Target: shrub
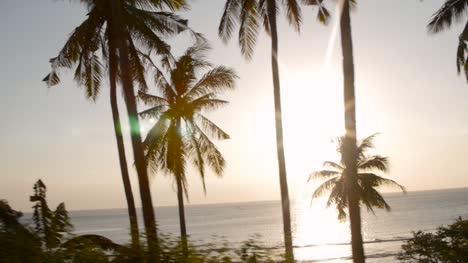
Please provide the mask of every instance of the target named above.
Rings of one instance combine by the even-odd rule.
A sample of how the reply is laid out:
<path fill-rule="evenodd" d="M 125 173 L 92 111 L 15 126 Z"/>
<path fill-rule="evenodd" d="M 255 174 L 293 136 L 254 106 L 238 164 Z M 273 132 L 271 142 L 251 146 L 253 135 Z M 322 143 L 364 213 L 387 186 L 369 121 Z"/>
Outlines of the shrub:
<path fill-rule="evenodd" d="M 441 226 L 435 233 L 427 233 L 420 231 L 414 232 L 412 238 L 408 240 L 402 246 L 403 251 L 398 254 L 398 259 L 403 262 L 437 263 L 463 263 L 468 262 L 468 220 L 462 220 L 460 217 L 456 222 L 446 227 Z"/>

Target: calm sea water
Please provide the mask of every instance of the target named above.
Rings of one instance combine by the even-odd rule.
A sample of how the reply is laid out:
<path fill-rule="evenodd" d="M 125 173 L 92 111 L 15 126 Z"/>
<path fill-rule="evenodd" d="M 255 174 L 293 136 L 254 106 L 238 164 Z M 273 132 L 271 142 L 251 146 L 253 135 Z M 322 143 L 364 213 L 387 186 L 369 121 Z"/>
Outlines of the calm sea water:
<path fill-rule="evenodd" d="M 376 211 L 375 215 L 363 209 L 362 213 L 363 221 L 363 232 L 365 243 L 365 251 L 369 262 L 396 262 L 395 256 L 398 252 L 404 239 L 411 237 L 411 232 L 416 230 L 433 231 L 439 226 L 448 224 L 454 221 L 457 217 L 468 218 L 468 188 L 460 189 L 413 192 L 406 194 L 386 194 L 385 198 L 392 208 L 392 212 Z M 205 243 L 218 240 L 221 236 L 235 246 L 249 238 L 258 233 L 263 244 L 274 249 L 280 248 L 282 243 L 282 231 L 281 210 L 279 201 L 226 204 L 200 205 L 187 206 L 186 211 L 188 231 L 192 239 L 201 243 Z M 348 222 L 340 223 L 336 218 L 336 213 L 332 208 L 325 209 L 324 201 L 317 201 L 312 204 L 308 201 L 293 203 L 292 209 L 295 249 L 296 258 L 301 262 L 349 262 L 350 251 Z M 117 242 L 125 243 L 129 241 L 128 219 L 125 209 L 111 209 L 109 210 L 75 211 L 71 212 L 72 221 L 75 227 L 75 234 L 95 233 L 106 236 Z M 177 207 L 161 207 L 156 209 L 156 214 L 160 230 L 165 233 L 172 233 L 177 234 L 179 231 Z"/>

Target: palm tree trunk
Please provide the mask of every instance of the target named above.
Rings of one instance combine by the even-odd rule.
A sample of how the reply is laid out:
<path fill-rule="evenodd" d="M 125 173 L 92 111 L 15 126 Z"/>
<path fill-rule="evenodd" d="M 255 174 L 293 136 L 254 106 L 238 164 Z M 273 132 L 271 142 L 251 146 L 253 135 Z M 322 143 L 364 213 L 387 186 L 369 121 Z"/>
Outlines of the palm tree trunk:
<path fill-rule="evenodd" d="M 343 58 L 344 90 L 345 130 L 346 128 L 343 157 L 347 172 L 345 175 L 345 180 L 348 191 L 349 213 L 351 229 L 351 238 L 353 261 L 355 263 L 365 263 L 365 258 L 362 240 L 360 208 L 359 203 L 359 197 L 357 191 L 357 169 L 356 116 L 355 90 L 354 81 L 354 66 L 351 27 L 349 0 L 343 0 L 342 5 L 340 25 L 341 31 L 341 39 Z"/>
<path fill-rule="evenodd" d="M 176 176 L 177 189 L 178 207 L 179 213 L 179 217 L 181 236 L 181 241 L 184 258 L 186 258 L 188 255 L 187 233 L 186 228 L 185 214 L 184 207 L 184 197 L 183 195 L 184 193 L 180 176 Z"/>
<path fill-rule="evenodd" d="M 149 252 L 148 257 L 148 262 L 159 262 L 159 256 L 158 241 L 156 229 L 156 224 L 150 189 L 146 162 L 144 158 L 144 152 L 140 132 L 140 124 L 139 122 L 135 95 L 133 89 L 133 83 L 130 68 L 127 42 L 123 31 L 124 29 L 121 19 L 121 0 L 111 0 L 112 9 L 114 20 L 114 30 L 118 44 L 124 94 L 129 120 L 134 157 L 139 183 L 144 222 L 148 245 Z"/>
<path fill-rule="evenodd" d="M 282 212 L 286 262 L 294 262 L 292 235 L 291 227 L 290 206 L 287 179 L 286 167 L 284 150 L 282 117 L 281 102 L 280 85 L 278 61 L 278 40 L 276 14 L 276 0 L 268 0 L 268 13 L 271 32 L 272 48 L 271 53 L 274 94 L 275 118 L 278 163 L 279 169 L 279 175 L 281 195 Z"/>
<path fill-rule="evenodd" d="M 129 217 L 131 234 L 132 242 L 132 247 L 136 249 L 140 248 L 139 239 L 139 231 L 138 226 L 136 209 L 128 171 L 128 169 L 125 152 L 125 148 L 122 134 L 122 130 L 120 122 L 120 118 L 118 108 L 116 92 L 116 70 L 115 66 L 116 60 L 114 47 L 109 47 L 110 52 L 109 60 L 110 60 L 109 64 L 110 98 L 114 128 L 118 152 L 121 172 L 124 189 L 126 198 Z"/>

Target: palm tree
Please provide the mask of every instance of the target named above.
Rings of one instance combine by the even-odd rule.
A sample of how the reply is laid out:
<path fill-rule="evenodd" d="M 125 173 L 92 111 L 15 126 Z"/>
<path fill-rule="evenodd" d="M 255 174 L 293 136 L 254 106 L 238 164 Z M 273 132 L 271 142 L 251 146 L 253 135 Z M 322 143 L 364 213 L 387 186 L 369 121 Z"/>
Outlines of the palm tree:
<path fill-rule="evenodd" d="M 365 263 L 365 257 L 362 236 L 360 211 L 358 189 L 357 160 L 358 162 L 356 119 L 356 103 L 355 94 L 353 49 L 351 28 L 350 7 L 351 0 L 342 0 L 340 3 L 341 10 L 340 27 L 342 52 L 343 56 L 343 77 L 344 83 L 343 87 L 344 93 L 344 119 L 346 132 L 343 141 L 343 152 L 342 156 L 343 162 L 348 168 L 344 177 L 346 187 L 348 196 L 348 206 L 350 221 L 352 252 L 354 263 Z"/>
<path fill-rule="evenodd" d="M 390 211 L 391 208 L 381 195 L 375 188 L 381 186 L 389 186 L 398 188 L 404 192 L 406 192 L 404 187 L 392 180 L 384 178 L 373 172 L 375 171 L 384 172 L 388 172 L 388 158 L 377 155 L 370 155 L 366 153 L 374 147 L 373 141 L 376 135 L 375 134 L 368 137 L 361 142 L 357 148 L 357 166 L 358 172 L 357 176 L 358 186 L 357 190 L 359 201 L 366 206 L 368 210 L 374 213 L 373 208 L 381 208 Z M 342 156 L 340 164 L 328 160 L 322 165 L 328 169 L 318 171 L 311 174 L 308 180 L 323 179 L 327 179 L 313 193 L 312 198 L 317 198 L 323 195 L 327 192 L 331 192 L 330 193 L 326 206 L 335 205 L 338 211 L 338 219 L 345 220 L 347 216 L 346 210 L 349 206 L 348 192 L 349 190 L 346 186 L 347 167 L 344 161 L 343 154 L 345 150 L 344 137 L 338 138 L 338 145 L 337 150 Z"/>
<path fill-rule="evenodd" d="M 144 142 L 146 149 L 146 159 L 153 168 L 170 174 L 174 177 L 177 187 L 177 193 L 179 212 L 181 239 L 185 257 L 187 253 L 187 235 L 184 206 L 184 193 L 188 200 L 188 189 L 186 173 L 186 168 L 190 161 L 195 165 L 202 179 L 204 189 L 206 193 L 204 178 L 205 174 L 205 166 L 209 166 L 217 176 L 222 176 L 225 164 L 225 160 L 210 138 L 221 139 L 228 139 L 229 135 L 203 115 L 204 112 L 215 109 L 228 103 L 217 98 L 217 94 L 224 90 L 233 88 L 237 77 L 233 70 L 222 66 L 212 67 L 210 63 L 205 60 L 205 55 L 209 48 L 206 43 L 197 43 L 186 51 L 173 65 L 168 64 L 164 73 L 156 69 L 157 86 L 160 88 L 162 96 L 151 95 L 146 93 L 141 93 L 139 98 L 152 107 L 140 113 L 144 117 L 156 119 L 156 122 L 148 134 Z M 211 69 L 198 79 L 198 72 L 205 69 Z"/>
<path fill-rule="evenodd" d="M 343 87 L 344 93 L 344 118 L 346 134 L 343 138 L 343 161 L 348 168 L 344 177 L 344 182 L 347 189 L 349 204 L 348 206 L 349 212 L 352 242 L 353 261 L 356 263 L 361 263 L 365 262 L 364 250 L 362 242 L 361 221 L 358 191 L 357 160 L 357 152 L 356 137 L 357 133 L 356 128 L 356 106 L 354 76 L 354 66 L 353 49 L 351 28 L 350 7 L 351 4 L 356 4 L 356 0 L 339 0 L 340 14 L 340 25 L 341 43 L 343 59 L 343 77 L 344 83 Z M 326 21 L 330 14 L 322 6 L 323 0 L 305 0 L 306 4 L 319 5 L 319 13 L 318 17 L 320 21 Z"/>
<path fill-rule="evenodd" d="M 343 60 L 343 66 L 344 114 L 344 118 L 346 134 L 343 138 L 343 158 L 344 162 L 348 168 L 344 178 L 345 185 L 348 189 L 347 191 L 349 203 L 348 208 L 349 212 L 352 243 L 353 262 L 357 263 L 361 263 L 365 262 L 364 250 L 362 241 L 361 220 L 358 191 L 357 160 L 357 151 L 356 138 L 357 134 L 356 125 L 356 105 L 354 75 L 354 63 L 351 24 L 350 9 L 351 5 L 356 5 L 356 0 L 339 0 L 340 14 L 340 23 L 341 45 Z M 317 5 L 319 8 L 318 20 L 326 22 L 330 14 L 323 8 L 322 4 L 324 0 L 304 0 L 305 4 L 310 5 Z"/>
<path fill-rule="evenodd" d="M 283 138 L 282 110 L 281 105 L 280 82 L 278 62 L 278 55 L 277 12 L 281 4 L 285 7 L 288 21 L 299 32 L 301 21 L 301 13 L 300 8 L 296 0 L 285 0 L 280 3 L 276 0 L 227 0 L 224 8 L 224 12 L 221 19 L 218 32 L 221 39 L 226 42 L 231 38 L 236 24 L 240 23 L 238 36 L 240 48 L 242 53 L 246 59 L 250 59 L 253 55 L 253 51 L 262 24 L 265 30 L 271 37 L 271 56 L 274 98 L 277 153 L 282 206 L 283 229 L 284 235 L 286 262 L 294 262 L 290 212 L 290 205 L 287 180 Z"/>
<path fill-rule="evenodd" d="M 122 2 L 110 1 L 80 0 L 87 6 L 88 12 L 87 19 L 76 28 L 56 58 L 51 59 L 52 71 L 44 80 L 51 86 L 59 83 L 59 69 L 64 68 L 69 69 L 76 66 L 75 79 L 78 83 L 86 87 L 86 93 L 87 97 L 95 100 L 100 90 L 104 64 L 107 64 L 111 88 L 111 104 L 122 175 L 129 211 L 132 233 L 132 242 L 138 242 L 138 228 L 136 222 L 136 212 L 128 173 L 116 99 L 116 88 L 117 76 L 122 80 L 132 134 L 132 141 L 141 195 L 145 227 L 149 245 L 152 247 L 157 241 L 154 214 L 145 162 L 144 161 L 139 130 L 139 124 L 133 87 L 133 80 L 140 85 L 141 90 L 146 88 L 144 65 L 141 60 L 141 50 L 154 50 L 160 54 L 170 55 L 170 48 L 160 37 L 176 34 L 186 29 L 186 21 L 168 12 L 156 12 L 155 9 L 160 9 L 164 7 L 174 10 L 185 7 L 185 0 L 163 1 L 135 0 Z M 137 8 L 141 6 L 149 10 Z M 103 64 L 99 59 L 105 60 Z"/>
<path fill-rule="evenodd" d="M 438 33 L 450 27 L 454 21 L 459 21 L 462 17 L 466 16 L 468 4 L 468 0 L 447 0 L 438 11 L 432 15 L 432 17 L 428 25 L 429 32 L 434 33 Z M 467 61 L 468 48 L 465 41 L 468 41 L 468 22 L 465 22 L 465 26 L 461 34 L 459 35 L 458 46 L 456 54 L 456 63 L 458 75 L 463 70 L 468 82 L 468 59 Z"/>

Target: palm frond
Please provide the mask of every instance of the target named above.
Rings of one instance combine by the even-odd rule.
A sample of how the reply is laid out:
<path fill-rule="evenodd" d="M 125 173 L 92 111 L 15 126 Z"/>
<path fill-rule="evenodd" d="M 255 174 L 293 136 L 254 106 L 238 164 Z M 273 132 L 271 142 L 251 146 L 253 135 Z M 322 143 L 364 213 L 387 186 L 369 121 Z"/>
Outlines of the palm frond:
<path fill-rule="evenodd" d="M 269 17 L 268 11 L 267 0 L 259 0 L 258 7 L 258 13 L 262 21 L 265 32 L 269 35 L 271 35 L 271 31 Z"/>
<path fill-rule="evenodd" d="M 176 63 L 175 68 L 171 72 L 171 81 L 175 90 L 180 97 L 187 92 L 192 83 L 196 81 L 196 76 L 195 69 L 192 64 L 193 60 L 191 56 L 182 56 Z"/>
<path fill-rule="evenodd" d="M 211 67 L 211 63 L 206 60 L 206 55 L 210 48 L 207 43 L 198 43 L 188 48 L 184 55 L 179 58 L 175 63 L 175 67 L 171 70 L 170 75 L 171 81 L 175 90 L 177 94 L 182 95 L 186 93 L 192 85 L 196 82 L 197 76 L 198 71 L 207 67 Z"/>
<path fill-rule="evenodd" d="M 321 4 L 318 6 L 317 19 L 318 21 L 324 25 L 327 25 L 331 17 L 331 15 L 327 8 Z"/>
<path fill-rule="evenodd" d="M 211 92 L 218 92 L 223 91 L 226 89 L 234 89 L 235 81 L 238 77 L 235 72 L 231 69 L 223 66 L 217 66 L 203 75 L 197 83 L 188 91 L 186 95 L 187 97 L 200 96 L 204 95 Z"/>
<path fill-rule="evenodd" d="M 146 64 L 146 68 L 151 68 L 153 72 L 155 84 L 159 87 L 166 87 L 170 84 L 166 78 L 163 72 L 154 62 L 150 55 L 139 51 L 139 55 L 141 59 L 141 61 L 145 63 Z M 161 60 L 161 64 L 162 64 L 164 68 L 166 63 L 170 65 L 171 55 L 167 55 L 169 56 L 163 56 Z"/>
<path fill-rule="evenodd" d="M 362 157 L 369 149 L 373 149 L 375 147 L 374 144 L 374 140 L 377 135 L 379 135 L 379 133 L 375 133 L 361 141 L 357 147 L 357 151 L 358 155 Z"/>
<path fill-rule="evenodd" d="M 347 216 L 346 209 L 348 206 L 348 194 L 344 179 L 343 177 L 339 177 L 331 191 L 330 194 L 329 198 L 327 202 L 327 207 L 330 207 L 333 203 L 336 207 L 338 212 L 338 218 L 341 222 L 345 220 Z"/>
<path fill-rule="evenodd" d="M 164 112 L 164 110 L 169 106 L 167 105 L 159 105 L 150 108 L 139 113 L 139 115 L 143 117 L 143 118 L 147 118 L 151 117 L 152 118 L 159 119 L 160 117 Z"/>
<path fill-rule="evenodd" d="M 312 195 L 312 199 L 318 198 L 322 196 L 336 186 L 336 184 L 339 179 L 339 177 L 336 177 L 329 179 L 323 183 L 316 189 Z"/>
<path fill-rule="evenodd" d="M 162 97 L 154 95 L 151 95 L 143 92 L 139 92 L 138 97 L 146 104 L 148 104 L 152 106 L 167 105 L 169 104 L 168 100 Z"/>
<path fill-rule="evenodd" d="M 195 60 L 206 60 L 207 56 L 207 54 L 211 49 L 210 45 L 206 42 L 199 42 L 201 43 L 196 43 L 196 44 L 188 48 L 183 55 L 184 56 L 191 57 Z M 205 61 L 206 65 L 212 65 L 207 61 Z"/>
<path fill-rule="evenodd" d="M 186 154 L 184 142 L 180 135 L 180 120 L 174 120 L 176 121 L 171 121 L 167 131 L 165 143 L 167 148 L 165 159 L 167 169 L 169 169 L 173 175 L 178 176 L 185 176 Z"/>
<path fill-rule="evenodd" d="M 301 10 L 299 5 L 296 0 L 283 0 L 283 5 L 287 6 L 286 7 L 287 12 L 286 12 L 289 23 L 293 26 L 295 30 L 299 32 L 302 20 Z"/>
<path fill-rule="evenodd" d="M 171 72 L 175 66 L 175 62 L 173 58 L 174 57 L 167 55 L 169 56 L 163 56 L 161 59 L 161 64 L 162 68 L 168 72 Z"/>
<path fill-rule="evenodd" d="M 465 25 L 463 32 L 460 34 L 459 38 L 459 42 L 457 50 L 457 57 L 456 61 L 457 71 L 459 75 L 463 69 L 465 76 L 468 82 L 468 62 L 466 56 L 467 52 L 468 54 L 468 49 L 465 41 L 468 41 L 468 21 Z"/>
<path fill-rule="evenodd" d="M 189 150 L 195 154 L 190 154 L 195 157 L 192 158 L 194 166 L 197 168 L 201 178 L 204 192 L 206 194 L 205 173 L 205 164 L 201 149 L 198 141 L 195 135 L 196 134 L 192 132 L 190 136 L 190 139 L 191 143 L 187 145 L 191 146 L 190 147 Z M 194 125 L 192 120 L 188 120 L 190 125 Z"/>
<path fill-rule="evenodd" d="M 333 140 L 332 141 L 336 143 L 336 151 L 342 155 L 343 151 L 344 143 L 344 136 L 341 136 L 337 137 Z"/>
<path fill-rule="evenodd" d="M 208 52 L 212 49 L 208 42 L 204 41 L 197 41 L 193 46 L 189 47 L 183 55 L 183 56 L 179 58 L 178 62 L 180 63 L 178 64 L 186 63 L 186 61 L 189 61 L 191 66 L 193 70 L 193 72 L 197 72 L 199 70 L 203 70 L 203 69 L 212 67 L 212 64 L 207 60 L 207 56 Z"/>
<path fill-rule="evenodd" d="M 456 63 L 458 75 L 459 74 L 462 73 L 461 72 L 462 67 L 465 72 L 466 57 L 467 47 L 467 46 L 465 42 L 462 38 L 459 38 L 459 43 L 457 49 Z"/>
<path fill-rule="evenodd" d="M 336 163 L 331 161 L 325 161 L 323 164 L 324 167 L 329 167 L 335 169 L 339 171 L 343 171 L 345 168 L 339 164 Z"/>
<path fill-rule="evenodd" d="M 308 181 L 319 179 L 323 179 L 324 178 L 340 176 L 342 174 L 336 171 L 328 170 L 319 170 L 321 171 L 312 172 L 309 176 Z"/>
<path fill-rule="evenodd" d="M 130 5 L 124 9 L 128 14 L 129 17 L 137 17 L 142 21 L 156 33 L 160 34 L 166 37 L 175 35 L 180 33 L 188 29 L 188 21 L 170 12 L 153 12 L 136 8 Z"/>
<path fill-rule="evenodd" d="M 358 182 L 361 186 L 362 187 L 372 187 L 387 186 L 396 188 L 400 189 L 403 193 L 407 193 L 405 187 L 399 184 L 393 180 L 382 177 L 372 173 L 358 173 Z"/>
<path fill-rule="evenodd" d="M 253 55 L 259 32 L 259 25 L 256 0 L 244 0 L 243 5 L 241 9 L 240 19 L 239 34 L 238 39 L 241 52 L 245 57 L 247 59 L 251 59 Z"/>
<path fill-rule="evenodd" d="M 301 2 L 305 5 L 318 6 L 322 4 L 323 2 L 323 0 L 302 0 Z"/>
<path fill-rule="evenodd" d="M 437 33 L 445 29 L 450 27 L 454 21 L 459 21 L 465 14 L 466 16 L 466 12 L 468 5 L 468 0 L 447 0 L 441 8 L 433 14 L 429 23 L 427 27 L 429 31 L 433 33 Z"/>
<path fill-rule="evenodd" d="M 218 34 L 222 41 L 226 43 L 229 41 L 232 36 L 235 27 L 239 19 L 240 13 L 240 8 L 243 0 L 227 0 L 225 4 L 223 13 L 218 29 Z"/>
<path fill-rule="evenodd" d="M 197 114 L 198 119 L 199 118 L 202 125 L 203 129 L 207 131 L 208 136 L 219 140 L 223 140 L 230 139 L 230 136 L 218 126 L 210 120 L 201 114 Z"/>
<path fill-rule="evenodd" d="M 362 203 L 366 206 L 367 210 L 373 212 L 371 213 L 375 214 L 373 208 L 385 209 L 390 212 L 391 208 L 387 202 L 384 199 L 380 193 L 373 188 L 368 188 L 370 189 L 366 189 L 360 193 L 360 199 Z"/>
<path fill-rule="evenodd" d="M 189 5 L 186 0 L 127 0 L 131 5 L 136 6 L 143 9 L 156 10 L 168 9 L 172 11 L 183 10 L 187 10 L 189 9 Z"/>
<path fill-rule="evenodd" d="M 90 57 L 86 58 L 81 57 L 79 61 L 78 65 L 76 69 L 74 78 L 76 82 L 80 85 L 85 87 L 86 91 L 86 97 L 91 99 L 96 100 L 100 90 L 103 73 L 103 66 L 98 56 L 93 53 Z"/>
<path fill-rule="evenodd" d="M 201 152 L 207 162 L 205 163 L 212 168 L 216 175 L 221 176 L 223 173 L 226 161 L 215 145 L 203 131 L 194 123 L 193 124 L 194 131 L 199 135 L 198 139 Z"/>
<path fill-rule="evenodd" d="M 105 40 L 106 36 L 105 36 L 100 39 L 100 40 L 101 58 L 103 62 L 103 65 L 108 72 L 109 66 L 109 51 L 110 47 L 107 44 Z M 106 34 L 108 33 L 108 29 L 106 27 L 104 34 Z"/>
<path fill-rule="evenodd" d="M 60 82 L 60 78 L 55 70 L 52 70 L 51 72 L 44 77 L 42 81 L 46 82 L 48 87 L 54 86 L 59 84 Z"/>
<path fill-rule="evenodd" d="M 155 124 L 149 131 L 143 143 L 147 149 L 154 148 L 158 146 L 161 142 L 167 132 L 167 128 L 168 129 L 170 125 L 170 121 L 166 116 L 162 115 Z"/>
<path fill-rule="evenodd" d="M 219 99 L 198 99 L 191 102 L 194 111 L 208 111 L 217 109 L 224 106 L 228 104 L 228 101 L 223 100 Z"/>
<path fill-rule="evenodd" d="M 126 24 L 128 28 L 128 32 L 129 32 L 135 44 L 148 50 L 152 50 L 161 55 L 170 54 L 170 46 L 158 35 L 140 18 L 134 18 L 129 13 L 125 13 Z"/>
<path fill-rule="evenodd" d="M 88 14 L 88 18 L 77 27 L 72 33 L 65 44 L 60 51 L 57 56 L 51 59 L 50 60 L 52 70 L 43 80 L 50 86 L 57 85 L 60 81 L 59 75 L 58 71 L 63 68 L 70 69 L 82 58 L 84 53 L 86 54 L 86 58 L 88 58 L 90 53 L 95 52 L 98 47 L 98 36 L 104 23 L 104 19 L 98 11 L 93 10 Z M 86 47 L 85 51 L 82 50 Z"/>
<path fill-rule="evenodd" d="M 378 155 L 369 157 L 363 159 L 358 162 L 357 166 L 359 170 L 374 170 L 374 169 L 379 171 L 386 172 L 388 171 L 389 162 L 387 157 L 384 157 Z"/>
<path fill-rule="evenodd" d="M 131 76 L 133 77 L 133 81 L 137 83 L 139 87 L 139 91 L 144 92 L 148 91 L 148 86 L 145 78 L 146 70 L 145 66 L 140 58 L 140 53 L 130 36 L 129 34 L 128 36 L 128 40 L 129 46 L 128 50 L 129 56 L 129 64 L 131 72 Z"/>

